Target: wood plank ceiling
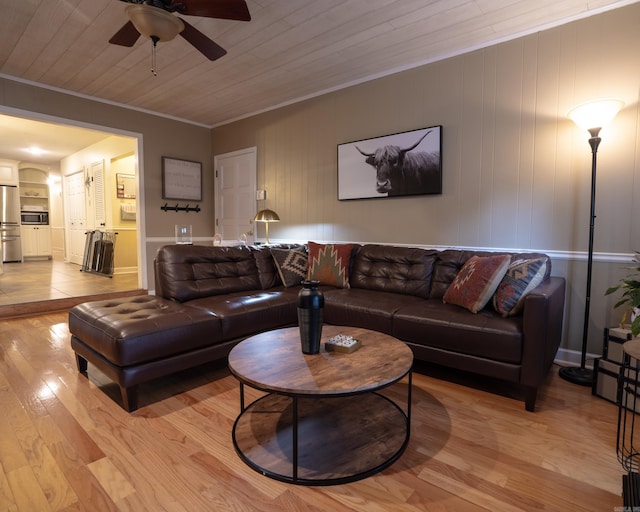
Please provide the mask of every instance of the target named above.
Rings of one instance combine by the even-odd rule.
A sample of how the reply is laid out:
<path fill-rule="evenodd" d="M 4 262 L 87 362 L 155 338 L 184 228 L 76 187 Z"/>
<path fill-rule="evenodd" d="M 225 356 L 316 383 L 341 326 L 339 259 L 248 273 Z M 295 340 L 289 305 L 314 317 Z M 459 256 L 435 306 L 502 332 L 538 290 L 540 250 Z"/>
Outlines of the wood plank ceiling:
<path fill-rule="evenodd" d="M 227 50 L 229 54 L 214 62 L 208 60 L 181 38 L 159 45 L 157 56 L 158 77 L 151 74 L 151 41 L 140 38 L 133 48 L 110 45 L 107 40 L 126 22 L 125 3 L 118 0 L 0 0 L 0 74 L 171 116 L 206 126 L 214 126 L 283 104 L 460 53 L 635 2 L 627 0 L 247 0 L 253 21 L 245 22 L 188 17 L 188 21 Z"/>

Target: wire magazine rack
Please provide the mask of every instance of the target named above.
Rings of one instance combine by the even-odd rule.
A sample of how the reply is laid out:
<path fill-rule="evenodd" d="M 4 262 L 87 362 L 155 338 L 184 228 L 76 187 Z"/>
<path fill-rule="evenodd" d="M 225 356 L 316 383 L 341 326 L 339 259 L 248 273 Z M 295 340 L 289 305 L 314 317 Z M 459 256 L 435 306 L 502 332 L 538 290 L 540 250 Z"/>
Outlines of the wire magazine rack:
<path fill-rule="evenodd" d="M 86 232 L 86 240 L 82 267 L 81 271 L 103 275 L 107 277 L 113 277 L 114 265 L 115 243 L 118 232 L 110 232 L 95 230 Z"/>
<path fill-rule="evenodd" d="M 617 444 L 616 448 L 618 460 L 627 474 L 623 475 L 623 502 L 626 510 L 640 510 L 640 359 L 638 359 L 638 341 L 628 341 L 623 345 L 624 355 L 624 362 L 619 372 L 617 397 L 618 405 L 618 413 Z"/>

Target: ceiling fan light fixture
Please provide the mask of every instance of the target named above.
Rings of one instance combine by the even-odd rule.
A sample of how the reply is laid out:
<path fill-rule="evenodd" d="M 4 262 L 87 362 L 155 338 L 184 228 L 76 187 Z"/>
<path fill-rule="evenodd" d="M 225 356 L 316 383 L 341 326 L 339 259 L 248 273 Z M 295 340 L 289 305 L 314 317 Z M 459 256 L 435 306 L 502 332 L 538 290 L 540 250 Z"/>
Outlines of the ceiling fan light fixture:
<path fill-rule="evenodd" d="M 153 38 L 157 41 L 164 42 L 174 39 L 178 34 L 184 30 L 184 23 L 179 18 L 168 12 L 158 8 L 144 4 L 135 4 L 127 7 L 125 11 L 138 32 L 142 35 L 148 38 Z"/>

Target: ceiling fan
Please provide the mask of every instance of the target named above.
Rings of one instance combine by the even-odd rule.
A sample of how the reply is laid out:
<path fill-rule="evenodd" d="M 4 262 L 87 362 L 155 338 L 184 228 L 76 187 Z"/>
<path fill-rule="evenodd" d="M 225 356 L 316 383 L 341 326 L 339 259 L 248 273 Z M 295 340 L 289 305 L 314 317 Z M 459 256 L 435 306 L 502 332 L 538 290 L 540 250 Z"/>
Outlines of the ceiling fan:
<path fill-rule="evenodd" d="M 251 17 L 245 0 L 120 0 L 133 5 L 126 7 L 126 12 L 130 20 L 110 39 L 109 43 L 128 47 L 132 47 L 141 35 L 150 38 L 153 44 L 155 59 L 155 49 L 157 42 L 163 42 L 171 40 L 179 34 L 206 57 L 213 61 L 225 55 L 227 51 L 182 18 L 174 14 L 244 21 L 250 21 Z"/>

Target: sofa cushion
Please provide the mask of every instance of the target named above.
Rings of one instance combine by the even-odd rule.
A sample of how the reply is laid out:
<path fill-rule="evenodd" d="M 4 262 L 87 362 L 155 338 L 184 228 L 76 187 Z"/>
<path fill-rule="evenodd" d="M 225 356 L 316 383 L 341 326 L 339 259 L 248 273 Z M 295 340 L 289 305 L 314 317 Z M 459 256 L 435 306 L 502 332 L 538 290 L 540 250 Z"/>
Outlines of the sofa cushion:
<path fill-rule="evenodd" d="M 212 296 L 193 300 L 188 303 L 189 307 L 209 313 L 214 313 L 221 323 L 222 337 L 226 340 L 238 339 L 264 331 L 287 326 L 295 325 L 297 321 L 297 295 L 299 290 L 295 288 L 276 287 L 272 289 L 263 291 L 259 290 L 248 294 L 244 292 L 229 293 L 223 296 Z"/>
<path fill-rule="evenodd" d="M 278 286 L 282 284 L 275 265 L 270 246 L 251 246 L 251 251 L 255 260 L 260 285 L 260 289 L 267 289 Z"/>
<path fill-rule="evenodd" d="M 493 303 L 494 309 L 504 317 L 510 316 L 516 314 L 521 310 L 525 296 L 541 283 L 546 273 L 547 260 L 543 258 L 538 259 L 520 260 L 511 263 L 506 273 L 498 287 L 493 297 Z"/>
<path fill-rule="evenodd" d="M 475 315 L 455 305 L 446 304 L 436 298 L 414 304 L 402 306 L 394 314 L 392 335 L 408 342 L 433 347 L 451 352 L 469 355 L 480 358 L 514 364 L 522 363 L 523 338 L 523 316 L 503 318 L 491 308 L 485 308 Z"/>
<path fill-rule="evenodd" d="M 338 289 L 333 288 L 324 290 L 325 303 L 323 317 L 326 323 L 337 325 L 346 325 L 356 327 L 361 327 L 389 334 L 392 334 L 392 323 L 395 312 L 403 306 L 422 303 L 424 299 L 409 295 L 363 289 Z"/>
<path fill-rule="evenodd" d="M 222 339 L 221 320 L 210 312 L 193 308 L 152 295 L 110 299 L 83 303 L 71 308 L 68 318 L 70 332 L 93 350 L 115 365 L 125 367 L 156 360 L 220 343 Z"/>
<path fill-rule="evenodd" d="M 443 298 L 443 302 L 464 307 L 473 313 L 477 313 L 488 303 L 506 272 L 511 259 L 509 255 L 500 255 L 485 257 L 479 257 L 474 255 L 466 262 L 449 287 Z"/>
<path fill-rule="evenodd" d="M 352 244 L 319 244 L 312 241 L 308 242 L 309 256 L 309 264 L 307 280 L 318 281 L 322 284 L 334 286 L 340 288 L 349 288 L 349 271 L 351 255 L 354 245 Z"/>
<path fill-rule="evenodd" d="M 429 297 L 433 267 L 437 257 L 437 251 L 414 248 L 409 248 L 368 244 L 361 247 L 354 253 L 351 274 L 349 280 L 351 288 L 360 288 L 418 296 L 424 298 Z"/>
<path fill-rule="evenodd" d="M 240 291 L 260 290 L 262 287 L 255 259 L 251 248 L 246 246 L 232 247 L 184 245 L 163 246 L 158 252 L 155 259 L 156 293 L 175 301 L 182 302 L 198 298 L 225 294 Z M 270 260 L 272 255 L 266 253 Z"/>
<path fill-rule="evenodd" d="M 308 269 L 308 257 L 306 252 L 301 250 L 293 250 L 276 248 L 272 248 L 271 253 L 275 262 L 275 266 L 282 282 L 285 287 L 290 287 L 299 285 L 306 277 Z"/>

